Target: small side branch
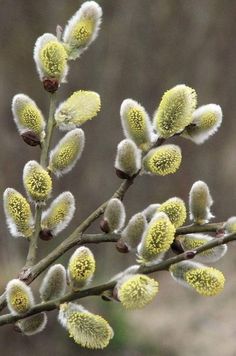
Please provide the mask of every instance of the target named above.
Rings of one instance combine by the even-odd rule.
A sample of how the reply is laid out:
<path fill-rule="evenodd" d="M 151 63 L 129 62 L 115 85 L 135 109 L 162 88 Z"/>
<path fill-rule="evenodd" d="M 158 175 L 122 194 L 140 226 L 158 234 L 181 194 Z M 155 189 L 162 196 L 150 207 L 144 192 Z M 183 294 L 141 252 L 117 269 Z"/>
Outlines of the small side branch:
<path fill-rule="evenodd" d="M 100 295 L 105 291 L 113 289 L 116 285 L 116 281 L 112 281 L 107 283 L 90 288 L 85 289 L 81 291 L 73 292 L 67 294 L 61 298 L 48 302 L 35 305 L 30 311 L 23 316 L 14 316 L 11 314 L 7 314 L 0 317 L 0 326 L 8 324 L 14 323 L 19 320 L 28 316 L 33 315 L 45 311 L 50 311 L 58 308 L 60 304 L 67 302 L 84 298 L 90 296 L 96 296 Z M 195 256 L 200 253 L 208 250 L 220 245 L 229 243 L 231 241 L 236 240 L 236 234 L 235 233 L 216 238 L 204 245 L 197 248 L 193 251 L 187 251 L 177 256 L 172 257 L 164 261 L 158 263 L 152 266 L 140 266 L 136 273 L 148 274 L 159 271 L 168 270 L 171 265 L 185 260 L 189 258 L 189 252 L 195 252 L 191 255 Z M 91 239 L 91 235 L 89 235 Z"/>

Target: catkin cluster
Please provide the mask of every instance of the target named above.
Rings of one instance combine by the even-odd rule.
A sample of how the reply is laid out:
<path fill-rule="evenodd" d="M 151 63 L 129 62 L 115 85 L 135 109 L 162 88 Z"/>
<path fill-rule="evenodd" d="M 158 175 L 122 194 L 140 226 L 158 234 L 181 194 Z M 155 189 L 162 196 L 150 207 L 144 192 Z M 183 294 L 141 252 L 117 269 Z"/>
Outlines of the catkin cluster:
<path fill-rule="evenodd" d="M 48 121 L 34 100 L 22 93 L 15 95 L 12 101 L 12 113 L 18 131 L 26 143 L 31 146 L 39 146 L 41 150 L 41 161 L 31 160 L 25 164 L 23 171 L 23 181 L 26 197 L 13 188 L 7 188 L 2 196 L 7 225 L 12 236 L 23 237 L 29 241 L 31 247 L 37 248 L 37 239 L 48 240 L 54 238 L 68 226 L 75 214 L 75 199 L 72 193 L 68 191 L 61 193 L 48 204 L 53 192 L 54 180 L 67 173 L 75 167 L 83 152 L 85 145 L 85 135 L 81 125 L 95 117 L 101 109 L 101 102 L 99 94 L 93 91 L 78 89 L 59 105 L 55 101 L 55 94 L 61 84 L 65 82 L 69 68 L 70 61 L 78 59 L 98 35 L 102 17 L 102 9 L 95 1 L 86 1 L 68 22 L 63 32 L 58 31 L 57 35 L 46 33 L 37 39 L 34 49 L 34 58 L 38 74 L 45 90 L 50 93 L 52 104 Z M 188 210 L 183 199 L 176 197 L 172 197 L 163 202 L 157 202 L 150 204 L 126 219 L 126 210 L 119 194 L 115 194 L 101 209 L 102 219 L 99 225 L 105 237 L 111 236 L 116 242 L 117 251 L 133 253 L 136 257 L 137 264 L 112 277 L 107 288 L 101 291 L 103 299 L 120 302 L 125 309 L 131 310 L 141 308 L 152 302 L 159 290 L 159 284 L 155 277 L 150 278 L 147 274 L 148 269 L 176 253 L 183 253 L 183 261 L 170 265 L 169 271 L 174 280 L 204 296 L 215 296 L 223 290 L 225 279 L 222 272 L 205 264 L 217 262 L 227 251 L 227 246 L 223 243 L 199 252 L 200 247 L 211 245 L 214 237 L 203 233 L 178 233 L 186 221 L 188 215 L 193 224 L 198 227 L 207 223 L 214 217 L 211 211 L 213 202 L 208 186 L 204 181 L 196 181 L 190 189 Z M 197 95 L 194 89 L 181 83 L 165 92 L 152 118 L 140 103 L 132 99 L 125 99 L 121 104 L 120 110 L 121 122 L 125 138 L 118 144 L 115 160 L 115 169 L 118 176 L 131 184 L 138 174 L 151 174 L 161 176 L 175 173 L 180 167 L 182 159 L 181 147 L 165 141 L 171 137 L 180 136 L 198 144 L 202 143 L 217 131 L 222 121 L 222 112 L 219 105 L 209 104 L 197 108 Z M 80 346 L 92 349 L 103 349 L 108 345 L 114 334 L 112 328 L 104 318 L 88 311 L 81 305 L 69 301 L 75 299 L 81 289 L 88 287 L 95 276 L 97 263 L 94 254 L 88 247 L 80 246 L 70 256 L 66 268 L 61 264 L 54 264 L 47 271 L 39 288 L 40 306 L 46 305 L 52 301 L 59 308 L 58 321 L 67 331 L 69 336 Z M 20 317 L 16 324 L 21 333 L 29 336 L 41 332 L 47 324 L 46 310 L 34 313 L 35 301 L 34 293 L 28 285 L 19 279 L 13 279 L 7 284 L 6 291 L 7 305 L 12 315 Z M 222 234 L 236 233 L 236 217 L 231 217 L 223 226 Z M 52 150 L 50 144 L 52 131 L 57 128 L 66 132 Z M 198 262 L 187 260 L 196 256 Z"/>

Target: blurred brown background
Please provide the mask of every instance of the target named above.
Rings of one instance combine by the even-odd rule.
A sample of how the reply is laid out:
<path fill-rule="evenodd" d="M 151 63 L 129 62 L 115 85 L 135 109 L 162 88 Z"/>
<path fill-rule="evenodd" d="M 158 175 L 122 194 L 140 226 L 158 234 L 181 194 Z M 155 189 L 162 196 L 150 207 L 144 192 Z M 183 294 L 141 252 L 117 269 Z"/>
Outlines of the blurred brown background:
<path fill-rule="evenodd" d="M 68 84 L 61 87 L 59 95 L 61 101 L 77 89 L 90 89 L 100 93 L 102 101 L 102 111 L 98 118 L 84 125 L 86 136 L 86 148 L 80 161 L 71 173 L 55 181 L 54 196 L 68 188 L 75 195 L 77 202 L 77 213 L 70 227 L 53 242 L 39 242 L 39 257 L 50 251 L 90 212 L 111 195 L 120 183 L 113 170 L 116 146 L 123 137 L 119 116 L 119 108 L 122 100 L 128 97 L 139 100 L 152 115 L 164 91 L 179 83 L 184 83 L 196 89 L 200 105 L 212 102 L 221 105 L 224 113 L 224 122 L 219 132 L 202 146 L 198 146 L 179 138 L 175 141 L 183 148 L 183 163 L 178 173 L 163 178 L 144 176 L 138 179 L 125 198 L 128 217 L 152 203 L 161 202 L 172 196 L 179 196 L 187 202 L 189 189 L 194 181 L 201 179 L 208 183 L 215 201 L 214 212 L 219 222 L 236 213 L 236 194 L 235 187 L 236 167 L 235 152 L 236 148 L 235 101 L 236 84 L 235 47 L 236 21 L 236 1 L 206 0 L 100 0 L 105 15 L 98 39 L 80 59 L 71 63 Z M 12 326 L 3 326 L 0 333 L 1 355 L 15 356 L 84 355 L 118 355 L 199 356 L 236 355 L 235 268 L 236 263 L 235 246 L 231 246 L 229 254 L 216 265 L 226 274 L 227 280 L 225 290 L 220 296 L 207 299 L 176 285 L 166 272 L 159 273 L 160 292 L 154 303 L 142 310 L 128 313 L 118 304 L 105 303 L 95 296 L 81 302 L 92 311 L 100 313 L 109 320 L 115 331 L 115 336 L 109 347 L 102 352 L 87 351 L 74 344 L 57 322 L 55 312 L 50 312 L 48 327 L 43 333 L 32 337 L 24 337 L 14 332 Z M 21 92 L 32 96 L 47 116 L 48 108 L 48 99 L 38 79 L 32 57 L 33 46 L 37 37 L 46 32 L 54 32 L 57 24 L 64 25 L 82 2 L 73 0 L 46 0 L 42 1 L 2 0 L 0 4 L 0 76 L 1 80 L 0 181 L 1 195 L 6 187 L 13 187 L 22 192 L 22 168 L 29 159 L 39 159 L 39 150 L 25 145 L 17 134 L 11 112 L 11 100 L 14 95 Z M 7 281 L 15 276 L 23 265 L 27 249 L 27 242 L 22 239 L 15 240 L 8 234 L 1 205 L 0 267 L 1 271 L 0 286 L 2 292 Z M 112 245 L 91 246 L 97 258 L 97 272 L 94 284 L 103 281 L 135 261 L 134 256 L 129 257 L 118 254 Z M 60 261 L 66 265 L 71 253 L 67 253 Z M 57 132 L 54 136 L 54 145 L 62 134 Z M 99 231 L 97 222 L 90 231 Z M 38 281 L 33 285 L 37 296 Z"/>

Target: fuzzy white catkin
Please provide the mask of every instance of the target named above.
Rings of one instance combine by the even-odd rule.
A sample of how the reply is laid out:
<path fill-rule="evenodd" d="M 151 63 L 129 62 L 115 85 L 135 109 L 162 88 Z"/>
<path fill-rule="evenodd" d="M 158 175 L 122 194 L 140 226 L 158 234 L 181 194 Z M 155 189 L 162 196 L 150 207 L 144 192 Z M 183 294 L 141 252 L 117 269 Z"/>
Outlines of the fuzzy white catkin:
<path fill-rule="evenodd" d="M 139 244 L 143 234 L 148 225 L 145 216 L 141 213 L 137 213 L 130 219 L 127 225 L 123 231 L 122 232 L 121 237 L 122 239 L 130 249 L 135 249 L 138 245 Z"/>
<path fill-rule="evenodd" d="M 8 227 L 12 236 L 17 237 L 23 236 L 29 238 L 32 234 L 34 230 L 34 221 L 29 203 L 19 192 L 12 188 L 7 188 L 4 192 L 3 196 L 4 210 Z"/>
<path fill-rule="evenodd" d="M 57 37 L 50 33 L 45 33 L 37 39 L 34 49 L 34 59 L 39 76 L 42 81 L 45 78 L 56 78 L 60 82 L 66 82 L 66 76 L 68 72 L 67 57 L 68 57 L 65 49 L 62 43 L 58 41 Z"/>
<path fill-rule="evenodd" d="M 31 336 L 37 334 L 41 332 L 45 329 L 47 322 L 47 316 L 45 312 L 41 312 L 43 313 L 36 314 L 26 318 L 19 320 L 16 324 L 17 326 L 21 331 L 24 335 Z"/>
<path fill-rule="evenodd" d="M 236 216 L 233 216 L 229 218 L 224 225 L 224 228 L 227 233 L 235 233 L 236 231 Z"/>
<path fill-rule="evenodd" d="M 209 242 L 213 240 L 214 238 L 208 235 L 203 234 L 199 233 L 192 233 L 194 234 L 189 234 L 178 237 L 181 244 L 181 245 L 185 251 L 190 250 L 194 250 L 199 247 L 204 245 Z M 226 253 L 227 251 L 227 246 L 226 244 L 222 244 L 213 248 L 211 248 L 201 253 L 197 253 L 196 259 L 202 262 L 206 263 L 215 262 L 222 258 Z"/>
<path fill-rule="evenodd" d="M 75 209 L 75 200 L 73 195 L 69 192 L 63 192 L 52 202 L 50 206 L 47 210 L 43 212 L 41 226 L 42 230 L 46 229 L 50 231 L 54 237 L 55 236 L 67 227 L 74 215 Z"/>
<path fill-rule="evenodd" d="M 93 254 L 91 250 L 84 246 L 80 246 L 82 247 L 77 248 L 70 258 L 68 265 L 67 272 L 69 283 L 72 289 L 77 290 L 83 287 L 88 285 L 91 281 L 93 277 L 96 267 L 96 262 Z"/>
<path fill-rule="evenodd" d="M 132 99 L 125 99 L 121 105 L 120 111 L 121 121 L 124 133 L 127 138 L 133 140 L 136 144 L 141 150 L 146 151 L 150 149 L 153 138 L 153 131 L 150 119 L 146 111 L 143 106 L 136 101 Z"/>
<path fill-rule="evenodd" d="M 43 116 L 40 110 L 36 104 L 34 100 L 33 100 L 28 96 L 24 94 L 18 94 L 13 97 L 12 102 L 12 111 L 15 123 L 20 134 L 23 134 L 31 130 L 35 135 L 39 137 L 40 141 L 44 140 L 45 133 L 44 128 L 45 130 L 45 121 Z"/>
<path fill-rule="evenodd" d="M 222 110 L 220 106 L 215 104 L 207 104 L 209 105 L 204 105 L 200 107 L 195 110 L 192 116 L 192 121 L 190 125 L 186 128 L 181 136 L 182 136 L 192 141 L 197 144 L 201 144 L 205 142 L 208 138 L 216 133 L 218 129 L 221 125 L 223 117 Z"/>
<path fill-rule="evenodd" d="M 141 151 L 132 140 L 128 139 L 125 139 L 120 142 L 117 147 L 117 152 L 115 162 L 115 168 L 126 174 L 129 178 L 135 175 L 141 168 Z"/>
<path fill-rule="evenodd" d="M 10 281 L 9 281 L 6 287 L 6 296 L 7 304 L 9 309 L 13 315 L 20 315 L 25 313 L 31 309 L 33 307 L 34 303 L 34 298 L 30 287 L 28 286 L 23 282 L 18 279 L 14 279 Z"/>
<path fill-rule="evenodd" d="M 94 1 L 88 1 L 83 3 L 79 10 L 75 13 L 69 21 L 64 31 L 63 38 L 64 43 L 69 55 L 69 59 L 73 60 L 79 57 L 89 46 L 96 38 L 98 34 L 100 27 L 102 19 L 102 10 L 100 6 Z"/>
<path fill-rule="evenodd" d="M 158 212 L 158 208 L 159 208 L 161 204 L 151 204 L 146 208 L 144 209 L 142 213 L 143 213 L 146 218 L 147 222 L 150 222 L 154 215 Z"/>
<path fill-rule="evenodd" d="M 64 267 L 60 264 L 56 264 L 50 268 L 44 278 L 42 283 L 40 287 L 40 296 L 43 301 L 48 301 L 54 299 L 60 298 L 61 297 L 65 294 L 66 286 L 66 271 Z"/>
<path fill-rule="evenodd" d="M 56 146 L 50 153 L 49 165 L 49 169 L 58 177 L 64 174 L 69 172 L 75 165 L 81 156 L 84 148 L 85 142 L 85 137 L 84 132 L 81 128 L 77 128 L 67 133 L 59 142 Z"/>
<path fill-rule="evenodd" d="M 211 213 L 210 209 L 213 203 L 213 200 L 210 194 L 209 188 L 208 187 L 206 183 L 202 181 L 198 181 L 193 184 L 193 185 L 190 191 L 189 198 L 190 219 L 199 224 L 203 224 L 208 222 L 208 221 L 215 216 Z"/>
<path fill-rule="evenodd" d="M 126 213 L 125 214 L 125 209 L 123 204 L 120 199 L 114 198 L 108 202 L 108 203 L 104 213 L 104 219 L 108 224 L 109 228 L 109 232 L 115 232 L 120 231 L 123 227 L 125 223 Z"/>

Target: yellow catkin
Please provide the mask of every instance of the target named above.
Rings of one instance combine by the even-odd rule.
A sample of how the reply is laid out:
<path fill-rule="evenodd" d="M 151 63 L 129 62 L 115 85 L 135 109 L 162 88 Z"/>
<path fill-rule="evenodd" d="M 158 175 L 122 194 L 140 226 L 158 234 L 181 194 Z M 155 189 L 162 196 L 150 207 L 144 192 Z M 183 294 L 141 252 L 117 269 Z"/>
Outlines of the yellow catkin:
<path fill-rule="evenodd" d="M 38 163 L 35 161 L 30 161 L 25 165 L 23 175 L 23 182 L 27 193 L 32 200 L 38 203 L 42 203 L 49 198 L 50 195 L 52 190 L 52 181 L 50 176 L 46 170 Z"/>
<path fill-rule="evenodd" d="M 108 346 L 110 340 L 113 336 L 113 331 L 107 321 L 100 316 L 87 312 L 72 312 L 68 318 L 67 325 L 70 337 L 72 337 L 76 343 L 84 347 L 91 349 L 102 349 Z"/>
<path fill-rule="evenodd" d="M 185 204 L 183 200 L 179 198 L 174 197 L 169 199 L 161 205 L 158 209 L 159 212 L 164 212 L 168 217 L 173 225 L 177 228 L 183 225 L 185 221 L 187 216 Z"/>
<path fill-rule="evenodd" d="M 51 77 L 55 78 L 60 79 L 62 74 L 65 70 L 67 63 L 67 56 L 68 58 L 66 51 L 64 47 L 60 42 L 56 41 L 49 41 L 41 48 L 40 53 L 40 58 L 43 69 L 46 77 Z"/>
<path fill-rule="evenodd" d="M 175 145 L 170 144 L 168 145 L 164 145 L 158 148 L 150 150 L 144 158 L 143 162 L 144 170 L 148 173 L 164 176 L 166 175 L 175 173 L 179 168 L 182 160 L 181 149 Z"/>
<path fill-rule="evenodd" d="M 145 275 L 137 274 L 133 276 L 126 276 L 118 283 L 117 287 L 118 293 L 118 297 L 122 304 L 126 309 L 137 309 L 142 308 L 148 304 L 153 300 L 156 295 L 158 291 L 158 282 L 151 278 Z"/>
<path fill-rule="evenodd" d="M 126 137 L 134 141 L 135 143 L 141 150 L 146 151 L 151 148 L 152 129 L 149 117 L 143 106 L 134 100 L 130 99 L 127 99 L 122 102 L 120 111 L 122 126 Z"/>
<path fill-rule="evenodd" d="M 209 137 L 216 133 L 222 122 L 223 114 L 220 106 L 215 104 L 207 104 L 209 105 L 204 105 L 195 110 L 192 117 L 193 119 L 191 123 L 183 132 L 182 136 L 189 139 L 197 144 L 200 144 L 207 140 Z"/>
<path fill-rule="evenodd" d="M 41 224 L 41 230 L 50 230 L 54 236 L 67 227 L 72 218 L 74 214 L 75 208 L 75 201 L 73 195 L 69 192 L 64 192 L 59 195 L 51 204 L 47 211 L 43 212 Z"/>
<path fill-rule="evenodd" d="M 6 295 L 8 307 L 12 313 L 12 314 L 16 315 L 20 315 L 25 313 L 30 310 L 34 303 L 34 301 L 32 293 L 30 288 L 23 282 L 17 279 L 12 279 L 8 284 L 6 288 Z"/>
<path fill-rule="evenodd" d="M 79 247 L 74 253 L 71 257 L 68 266 L 68 274 L 70 282 L 71 285 L 73 289 L 78 289 L 88 284 L 91 280 L 95 271 L 96 265 L 94 257 L 92 253 L 88 248 L 84 247 Z"/>
<path fill-rule="evenodd" d="M 166 138 L 173 136 L 173 135 L 182 131 L 191 123 L 192 119 L 192 114 L 196 107 L 197 101 L 197 96 L 195 90 L 185 85 L 177 85 L 171 89 L 166 92 L 163 96 L 157 111 L 154 118 L 154 125 L 158 133 L 160 133 L 161 137 Z"/>
<path fill-rule="evenodd" d="M 83 151 L 85 142 L 85 138 L 84 133 L 82 129 L 74 129 L 66 134 L 59 142 L 55 148 L 50 152 L 49 168 L 52 172 L 58 176 L 69 172 L 73 168 L 80 157 Z"/>
<path fill-rule="evenodd" d="M 4 208 L 9 228 L 12 235 L 16 237 L 20 236 L 29 237 L 31 236 L 34 230 L 33 225 L 33 219 L 29 203 L 27 201 L 20 193 L 15 190 L 11 188 L 7 188 L 4 193 Z"/>
<path fill-rule="evenodd" d="M 142 238 L 142 240 L 138 248 L 139 258 L 139 262 L 145 263 L 156 259 L 160 253 L 167 251 L 172 243 L 174 239 L 175 232 L 175 228 L 170 221 L 166 214 L 163 213 L 159 213 L 152 219 L 147 228 Z"/>
<path fill-rule="evenodd" d="M 225 279 L 223 273 L 216 269 L 211 267 L 204 267 L 196 269 L 187 271 L 185 274 L 185 279 L 188 284 L 192 287 L 200 294 L 204 296 L 214 296 L 218 294 L 222 291 L 224 287 Z"/>
<path fill-rule="evenodd" d="M 63 40 L 64 44 L 69 56 L 69 59 L 75 59 L 79 57 L 97 37 L 101 22 L 102 10 L 100 6 L 94 1 L 88 1 L 83 3 L 79 10 L 75 13 L 69 21 L 65 29 L 63 36 Z"/>
<path fill-rule="evenodd" d="M 218 294 L 223 290 L 225 281 L 224 274 L 223 276 L 222 272 L 212 267 L 207 267 L 204 265 L 196 262 L 188 261 L 183 261 L 178 263 L 171 265 L 170 269 L 169 269 L 172 276 L 175 280 L 184 286 L 193 288 L 196 291 L 201 295 L 206 296 L 214 296 Z"/>
<path fill-rule="evenodd" d="M 101 103 L 100 96 L 96 92 L 80 90 L 73 93 L 67 100 L 60 104 L 60 105 L 56 111 L 55 115 L 55 119 L 60 129 L 66 130 L 70 130 L 85 123 L 86 121 L 90 120 L 97 115 L 101 108 Z"/>

